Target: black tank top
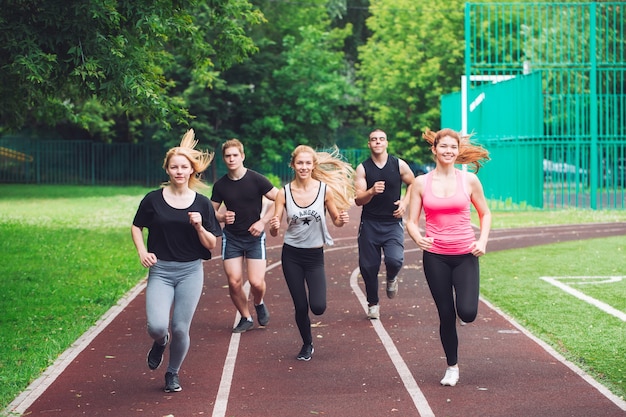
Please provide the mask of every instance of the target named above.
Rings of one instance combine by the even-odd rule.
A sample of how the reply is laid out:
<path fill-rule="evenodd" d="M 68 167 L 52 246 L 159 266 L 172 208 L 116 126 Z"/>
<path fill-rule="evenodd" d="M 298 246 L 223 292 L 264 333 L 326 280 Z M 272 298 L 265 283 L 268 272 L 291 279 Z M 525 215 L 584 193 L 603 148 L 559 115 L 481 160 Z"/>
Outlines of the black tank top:
<path fill-rule="evenodd" d="M 381 169 L 376 165 L 370 157 L 362 163 L 365 171 L 365 176 L 367 185 L 367 189 L 371 188 L 376 181 L 385 181 L 385 191 L 381 194 L 375 195 L 368 203 L 363 206 L 362 213 L 362 219 L 373 220 L 383 222 L 398 222 L 398 219 L 393 216 L 393 212 L 398 208 L 394 203 L 400 199 L 402 183 L 402 180 L 399 169 L 399 159 L 389 154 L 387 162 Z"/>

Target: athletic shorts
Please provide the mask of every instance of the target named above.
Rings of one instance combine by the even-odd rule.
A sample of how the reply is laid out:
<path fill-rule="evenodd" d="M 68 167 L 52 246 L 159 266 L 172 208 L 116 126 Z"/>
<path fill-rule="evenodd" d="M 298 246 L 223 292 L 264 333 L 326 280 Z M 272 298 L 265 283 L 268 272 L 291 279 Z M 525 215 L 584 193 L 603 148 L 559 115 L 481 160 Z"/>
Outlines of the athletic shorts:
<path fill-rule="evenodd" d="M 264 231 L 260 236 L 256 237 L 249 234 L 245 236 L 234 235 L 224 230 L 222 238 L 222 257 L 224 260 L 233 258 L 244 257 L 248 259 L 257 259 L 266 260 L 266 236 Z"/>

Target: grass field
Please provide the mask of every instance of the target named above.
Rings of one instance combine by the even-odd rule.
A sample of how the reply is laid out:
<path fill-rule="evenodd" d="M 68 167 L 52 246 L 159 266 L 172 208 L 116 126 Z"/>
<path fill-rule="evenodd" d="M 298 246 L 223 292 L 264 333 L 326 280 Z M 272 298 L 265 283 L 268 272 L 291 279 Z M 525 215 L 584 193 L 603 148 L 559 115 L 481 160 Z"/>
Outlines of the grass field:
<path fill-rule="evenodd" d="M 146 272 L 139 264 L 130 236 L 130 224 L 139 202 L 148 189 L 137 187 L 116 188 L 108 187 L 0 185 L 0 275 L 4 288 L 0 303 L 0 344 L 3 348 L 0 358 L 0 411 L 4 408 L 104 313 L 144 277 Z M 597 309 L 570 296 L 539 278 L 545 276 L 626 274 L 624 237 L 572 242 L 525 249 L 489 253 L 482 261 L 482 295 L 594 376 L 621 397 L 626 395 L 624 376 L 626 368 L 626 326 Z M 626 221 L 626 211 L 609 211 L 566 210 L 551 212 L 494 212 L 494 228 L 522 227 L 555 224 Z M 626 279 L 616 283 L 592 285 L 572 283 L 576 288 L 625 312 Z"/>
<path fill-rule="evenodd" d="M 626 394 L 626 323 L 621 319 L 543 280 L 543 276 L 556 277 L 558 281 L 621 312 L 626 315 L 626 239 L 622 236 L 608 238 L 568 242 L 508 251 L 492 252 L 481 259 L 481 295 L 512 317 L 536 336 L 545 341 L 571 361 L 575 363 L 623 399 Z M 577 278 L 582 276 L 599 277 L 593 280 Z M 605 277 L 620 277 L 613 282 Z"/>

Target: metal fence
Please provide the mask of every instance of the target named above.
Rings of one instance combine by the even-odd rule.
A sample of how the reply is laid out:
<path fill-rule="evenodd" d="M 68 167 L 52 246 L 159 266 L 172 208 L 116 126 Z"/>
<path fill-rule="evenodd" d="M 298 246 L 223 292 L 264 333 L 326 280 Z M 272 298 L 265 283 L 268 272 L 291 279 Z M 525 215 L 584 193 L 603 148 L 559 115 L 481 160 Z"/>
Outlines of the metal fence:
<path fill-rule="evenodd" d="M 475 138 L 491 151 L 492 159 L 480 173 L 488 197 L 500 201 L 543 208 L 626 208 L 626 4 L 622 2 L 582 3 L 555 3 L 466 3 L 465 34 L 466 39 L 465 75 L 461 81 L 461 92 L 445 96 L 442 100 L 442 125 L 475 133 Z"/>
<path fill-rule="evenodd" d="M 0 142 L 0 183 L 62 184 L 83 185 L 116 185 L 123 186 L 134 185 L 155 187 L 168 179 L 162 167 L 163 161 L 167 148 L 160 143 L 130 144 L 105 144 L 85 141 L 49 140 L 31 140 L 20 138 L 2 138 Z M 284 155 L 279 162 L 274 163 L 270 169 L 263 169 L 255 165 L 253 158 L 246 159 L 246 164 L 251 168 L 273 177 L 282 183 L 292 180 L 293 172 L 289 166 L 289 155 Z M 227 171 L 218 151 L 213 162 L 204 176 L 209 183 L 213 182 Z M 354 167 L 370 154 L 367 150 L 348 149 L 340 152 Z"/>

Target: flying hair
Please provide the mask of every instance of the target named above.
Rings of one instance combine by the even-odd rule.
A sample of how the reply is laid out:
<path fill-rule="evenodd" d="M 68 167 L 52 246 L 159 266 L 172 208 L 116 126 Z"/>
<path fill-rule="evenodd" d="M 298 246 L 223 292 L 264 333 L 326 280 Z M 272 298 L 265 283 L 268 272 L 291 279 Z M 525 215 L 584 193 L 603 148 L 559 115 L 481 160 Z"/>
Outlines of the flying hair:
<path fill-rule="evenodd" d="M 489 153 L 486 149 L 479 145 L 472 143 L 470 139 L 472 135 L 464 135 L 452 129 L 446 128 L 434 132 L 427 128 L 421 136 L 433 147 L 437 147 L 438 141 L 447 136 L 456 139 L 459 145 L 459 153 L 455 163 L 462 164 L 473 165 L 473 171 L 476 172 L 489 160 L 490 160 Z"/>
<path fill-rule="evenodd" d="M 299 145 L 293 151 L 290 165 L 293 167 L 294 160 L 299 153 L 307 152 L 313 155 L 314 167 L 311 174 L 312 178 L 324 182 L 329 188 L 333 195 L 336 207 L 340 210 L 346 210 L 353 204 L 355 195 L 354 180 L 354 176 L 355 172 L 352 166 L 342 156 L 337 146 L 335 146 L 329 151 L 316 151 L 308 145 Z"/>
<path fill-rule="evenodd" d="M 188 159 L 193 169 L 194 173 L 189 180 L 189 187 L 195 190 L 208 187 L 207 185 L 202 182 L 202 173 L 208 168 L 214 157 L 214 153 L 195 149 L 198 142 L 195 138 L 195 134 L 193 129 L 189 129 L 183 136 L 179 146 L 170 149 L 166 154 L 162 168 L 166 169 L 171 158 L 176 155 L 183 156 Z M 169 181 L 162 184 L 163 187 L 169 185 Z"/>

